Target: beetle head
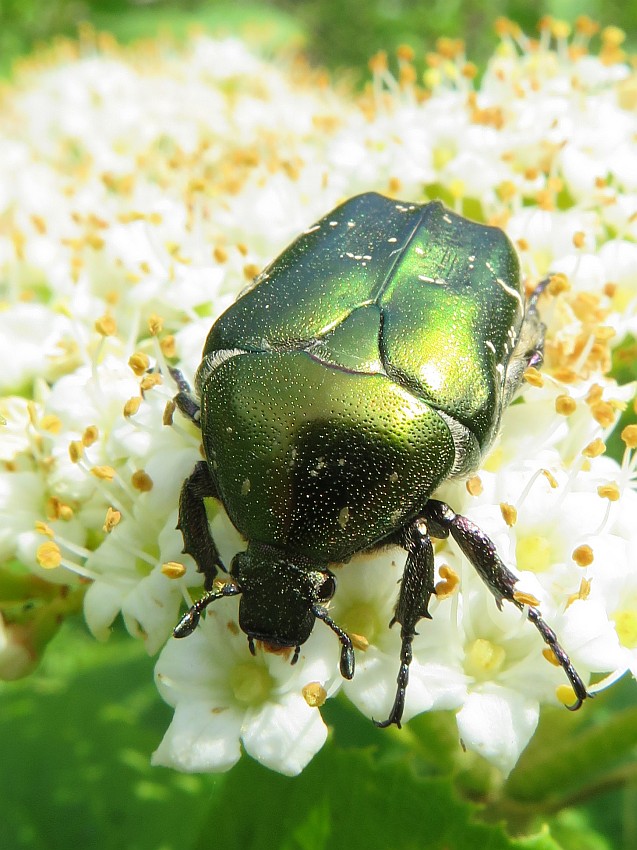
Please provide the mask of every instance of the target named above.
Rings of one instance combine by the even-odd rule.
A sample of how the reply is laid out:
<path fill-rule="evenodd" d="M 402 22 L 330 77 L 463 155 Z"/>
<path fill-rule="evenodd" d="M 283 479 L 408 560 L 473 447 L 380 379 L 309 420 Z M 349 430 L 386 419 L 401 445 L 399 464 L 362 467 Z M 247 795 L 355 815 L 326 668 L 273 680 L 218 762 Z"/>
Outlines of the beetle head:
<path fill-rule="evenodd" d="M 231 574 L 240 591 L 239 626 L 248 636 L 251 648 L 255 639 L 273 647 L 296 647 L 295 661 L 300 647 L 309 637 L 317 618 L 327 623 L 338 636 L 342 645 L 340 670 L 346 678 L 352 678 L 354 670 L 354 654 L 349 636 L 332 621 L 323 605 L 332 598 L 336 589 L 336 579 L 328 569 L 295 563 L 282 557 L 280 552 L 271 548 L 251 545 L 246 552 L 239 553 L 232 561 Z"/>

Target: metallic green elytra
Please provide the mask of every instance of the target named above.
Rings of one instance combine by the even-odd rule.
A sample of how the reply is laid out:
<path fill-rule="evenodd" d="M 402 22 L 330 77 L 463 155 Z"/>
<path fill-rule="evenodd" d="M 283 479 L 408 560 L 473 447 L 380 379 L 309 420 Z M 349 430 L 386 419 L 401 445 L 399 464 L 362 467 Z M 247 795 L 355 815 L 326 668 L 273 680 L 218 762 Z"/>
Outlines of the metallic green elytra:
<path fill-rule="evenodd" d="M 476 526 L 430 495 L 447 479 L 474 471 L 497 434 L 502 413 L 521 383 L 524 369 L 542 361 L 543 329 L 536 307 L 542 284 L 525 306 L 517 255 L 502 230 L 466 220 L 435 202 L 418 205 L 370 193 L 351 198 L 304 232 L 211 327 L 196 378 L 195 396 L 177 371 L 177 406 L 201 427 L 205 457 L 182 486 L 179 520 L 186 548 L 205 577 L 206 592 L 174 629 L 179 638 L 192 632 L 205 606 L 224 596 L 240 594 L 240 624 L 254 652 L 254 639 L 274 647 L 295 647 L 294 661 L 318 617 L 328 624 L 341 640 L 341 673 L 349 679 L 354 675 L 354 654 L 349 636 L 331 619 L 325 606 L 337 587 L 329 565 L 345 561 L 357 552 L 397 543 L 408 552 L 393 621 L 401 625 L 402 648 L 396 698 L 388 719 L 379 725 L 401 722 L 416 622 L 426 616 L 434 585 L 432 537 L 453 537 L 489 586 L 499 606 L 504 598 L 521 607 L 513 597 L 516 578 L 500 560 L 491 541 Z M 222 565 L 208 526 L 204 498 L 218 497 L 249 547 L 230 564 L 230 581 L 213 592 L 212 583 Z M 588 694 L 583 683 L 536 608 L 524 608 L 566 671 L 575 691 L 577 708 Z"/>

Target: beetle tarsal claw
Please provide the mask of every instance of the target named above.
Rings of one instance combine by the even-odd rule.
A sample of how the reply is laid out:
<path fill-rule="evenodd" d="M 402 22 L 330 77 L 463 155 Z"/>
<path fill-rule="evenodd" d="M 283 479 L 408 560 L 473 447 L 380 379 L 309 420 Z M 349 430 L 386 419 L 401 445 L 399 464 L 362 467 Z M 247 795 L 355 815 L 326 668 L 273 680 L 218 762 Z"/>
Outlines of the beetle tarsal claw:
<path fill-rule="evenodd" d="M 223 597 L 236 595 L 242 592 L 241 587 L 235 583 L 229 582 L 220 586 L 218 590 L 207 590 L 201 598 L 197 600 L 183 616 L 173 631 L 174 638 L 181 638 L 186 637 L 192 633 L 200 622 L 202 612 L 213 602 Z"/>
<path fill-rule="evenodd" d="M 193 607 L 186 612 L 175 627 L 173 631 L 173 636 L 176 638 L 183 638 L 189 635 L 194 631 L 198 624 L 200 619 L 200 613 Z"/>
<path fill-rule="evenodd" d="M 340 661 L 340 671 L 342 676 L 349 680 L 353 679 L 355 667 L 355 659 L 352 642 L 350 636 L 333 621 L 329 616 L 325 608 L 314 604 L 312 611 L 315 617 L 326 623 L 335 633 L 339 638 L 342 645 Z"/>

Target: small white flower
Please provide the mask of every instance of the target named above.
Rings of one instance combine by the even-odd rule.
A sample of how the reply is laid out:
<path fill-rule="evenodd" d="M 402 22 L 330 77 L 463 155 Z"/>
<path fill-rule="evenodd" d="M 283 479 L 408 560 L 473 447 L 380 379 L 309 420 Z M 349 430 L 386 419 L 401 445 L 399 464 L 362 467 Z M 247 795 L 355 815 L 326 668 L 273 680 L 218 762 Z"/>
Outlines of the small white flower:
<path fill-rule="evenodd" d="M 471 692 L 466 702 L 457 716 L 458 728 L 461 739 L 467 748 L 476 752 L 498 767 L 505 776 L 511 771 L 536 728 L 539 716 L 539 703 L 511 689 L 495 684 L 486 684 Z"/>
<path fill-rule="evenodd" d="M 318 627 L 302 647 L 298 662 L 292 667 L 288 652 L 273 654 L 258 647 L 254 658 L 250 654 L 245 636 L 237 626 L 237 600 L 225 599 L 216 603 L 193 634 L 186 638 L 170 640 L 159 657 L 156 668 L 157 685 L 164 699 L 176 708 L 174 718 L 153 758 L 153 764 L 169 766 L 188 772 L 204 771 L 219 772 L 227 770 L 239 760 L 242 743 L 246 752 L 262 764 L 287 775 L 297 775 L 326 741 L 327 730 L 312 696 L 317 693 L 325 696 L 339 686 L 338 647 L 329 630 Z"/>
<path fill-rule="evenodd" d="M 77 365 L 73 358 L 69 359 L 65 352 L 67 344 L 73 339 L 73 329 L 71 323 L 67 317 L 55 313 L 41 304 L 17 304 L 9 311 L 0 312 L 0 359 L 3 364 L 0 376 L 0 390 L 8 394 L 22 392 L 30 386 L 36 376 L 42 376 L 52 381 L 71 366 Z"/>

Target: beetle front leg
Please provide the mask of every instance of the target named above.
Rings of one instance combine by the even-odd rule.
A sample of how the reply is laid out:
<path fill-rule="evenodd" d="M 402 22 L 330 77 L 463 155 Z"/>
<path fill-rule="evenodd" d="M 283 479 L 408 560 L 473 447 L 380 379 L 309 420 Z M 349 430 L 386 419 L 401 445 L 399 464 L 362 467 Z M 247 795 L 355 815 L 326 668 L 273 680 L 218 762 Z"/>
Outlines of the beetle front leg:
<path fill-rule="evenodd" d="M 169 373 L 177 385 L 179 391 L 174 398 L 174 402 L 181 412 L 198 427 L 201 427 L 200 418 L 200 406 L 190 386 L 179 369 L 173 367 L 169 367 Z"/>
<path fill-rule="evenodd" d="M 376 726 L 383 728 L 395 723 L 400 729 L 409 677 L 409 669 L 412 659 L 412 642 L 416 634 L 415 627 L 420 618 L 431 618 L 428 609 L 429 601 L 434 591 L 434 559 L 433 548 L 426 523 L 423 519 L 419 518 L 403 530 L 395 541 L 407 550 L 408 555 L 401 583 L 400 592 L 394 615 L 390 626 L 397 622 L 401 625 L 401 645 L 400 666 L 397 678 L 397 689 L 394 703 L 388 718 L 382 722 L 374 721 Z"/>
<path fill-rule="evenodd" d="M 197 565 L 198 571 L 204 575 L 204 588 L 210 590 L 219 569 L 226 571 L 211 534 L 204 499 L 208 497 L 220 498 L 206 461 L 199 461 L 191 474 L 184 482 L 180 497 L 177 529 L 181 530 L 184 542 L 183 554 L 191 554 Z"/>
<path fill-rule="evenodd" d="M 502 600 L 507 599 L 520 609 L 527 612 L 528 619 L 533 623 L 563 669 L 570 682 L 576 697 L 576 702 L 568 708 L 576 711 L 587 697 L 591 697 L 567 654 L 560 645 L 554 632 L 543 619 L 538 609 L 516 598 L 515 586 L 518 579 L 504 564 L 498 556 L 494 543 L 481 529 L 465 517 L 454 513 L 448 505 L 441 501 L 429 500 L 422 514 L 428 519 L 430 531 L 435 537 L 446 538 L 450 533 L 462 551 L 474 567 L 494 596 L 498 607 L 502 608 Z"/>

